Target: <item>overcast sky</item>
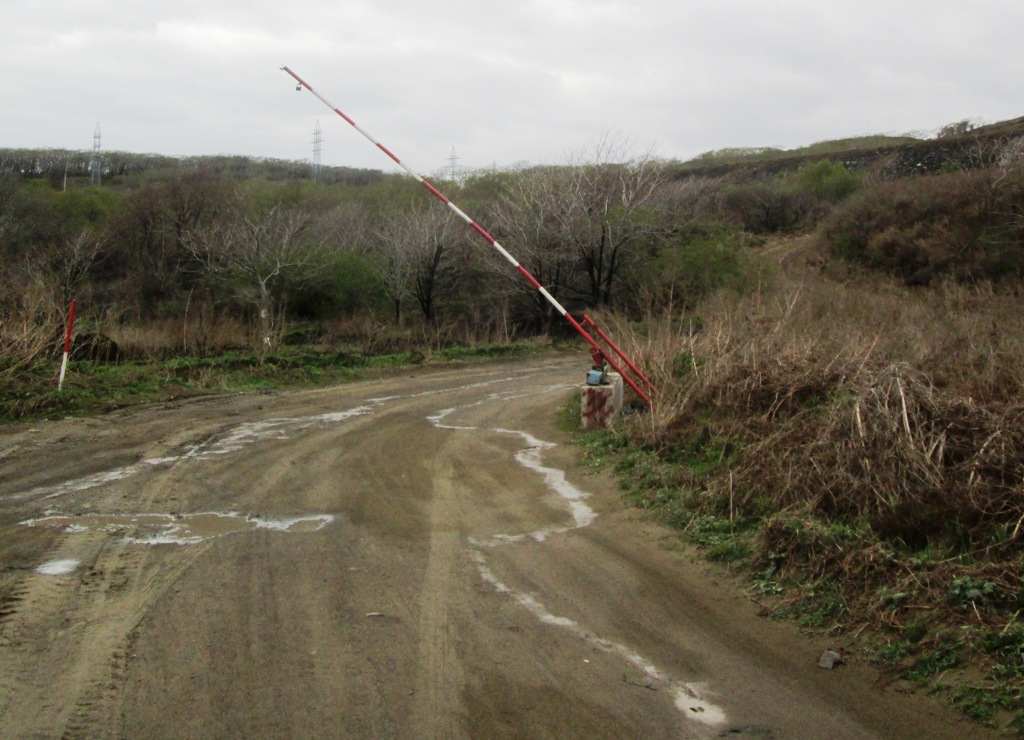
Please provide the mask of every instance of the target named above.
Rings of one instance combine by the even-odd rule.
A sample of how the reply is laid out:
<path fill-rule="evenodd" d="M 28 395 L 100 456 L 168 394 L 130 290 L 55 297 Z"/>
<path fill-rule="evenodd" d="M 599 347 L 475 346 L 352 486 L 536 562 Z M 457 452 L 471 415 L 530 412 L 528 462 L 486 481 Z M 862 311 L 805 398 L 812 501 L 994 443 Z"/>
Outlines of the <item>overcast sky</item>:
<path fill-rule="evenodd" d="M 563 162 L 610 132 L 632 141 L 635 151 L 684 160 L 711 149 L 740 146 L 796 147 L 822 140 L 876 133 L 930 132 L 964 118 L 990 123 L 1024 115 L 1024 2 L 1017 0 L 543 0 L 427 2 L 412 0 L 5 0 L 0 11 L 0 147 L 92 148 L 94 128 L 100 123 L 103 149 L 173 155 L 230 154 L 301 160 L 312 158 L 313 127 L 321 123 L 323 164 L 393 170 L 392 162 L 308 92 L 300 93 L 281 67 L 287 65 L 413 168 L 430 175 L 446 167 L 453 148 L 463 167 Z"/>

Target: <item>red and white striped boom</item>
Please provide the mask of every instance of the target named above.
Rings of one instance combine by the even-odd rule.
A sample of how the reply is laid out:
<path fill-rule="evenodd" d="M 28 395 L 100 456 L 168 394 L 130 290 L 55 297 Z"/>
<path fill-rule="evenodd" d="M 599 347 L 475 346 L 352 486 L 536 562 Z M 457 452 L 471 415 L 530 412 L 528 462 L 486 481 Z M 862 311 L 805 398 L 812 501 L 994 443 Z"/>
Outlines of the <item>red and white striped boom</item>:
<path fill-rule="evenodd" d="M 524 267 L 492 236 L 422 176 L 404 163 L 387 148 L 289 68 L 285 66 L 283 70 L 296 80 L 299 89 L 305 88 L 343 119 L 422 185 L 475 231 L 507 260 L 570 324 L 600 356 L 604 357 L 608 363 L 638 395 L 646 404 L 651 405 L 650 397 L 640 386 L 605 350 L 591 335 L 540 283 L 528 270 Z M 654 390 L 653 385 L 606 335 L 600 330 L 589 316 L 584 315 L 584 322 L 595 328 L 600 336 L 650 390 Z"/>

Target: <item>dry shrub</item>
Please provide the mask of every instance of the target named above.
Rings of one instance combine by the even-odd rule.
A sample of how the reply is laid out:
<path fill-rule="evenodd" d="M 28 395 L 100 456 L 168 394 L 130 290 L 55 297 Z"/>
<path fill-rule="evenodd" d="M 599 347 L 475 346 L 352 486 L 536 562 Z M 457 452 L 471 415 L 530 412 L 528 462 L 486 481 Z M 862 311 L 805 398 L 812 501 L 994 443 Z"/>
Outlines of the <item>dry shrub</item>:
<path fill-rule="evenodd" d="M 1024 192 L 1024 168 L 1008 162 L 1004 167 L 981 170 L 949 172 L 938 175 L 892 181 L 867 189 L 838 208 L 822 223 L 821 231 L 834 253 L 845 258 L 897 276 L 906 284 L 927 285 L 948 276 L 964 281 L 1019 279 L 1024 275 L 1024 227 L 1020 205 Z"/>
<path fill-rule="evenodd" d="M 105 327 L 103 333 L 116 343 L 125 357 L 131 359 L 197 354 L 202 356 L 228 350 L 248 347 L 250 336 L 248 324 L 241 320 L 226 317 L 204 318 L 195 317 L 187 320 L 170 318 L 131 323 L 119 323 Z"/>
<path fill-rule="evenodd" d="M 1020 406 L 1001 413 L 937 392 L 923 376 L 904 366 L 889 365 L 834 380 L 830 401 L 818 409 L 797 411 L 762 437 L 752 438 L 733 471 L 736 484 L 746 494 L 739 499 L 742 505 L 755 497 L 770 498 L 778 509 L 809 509 L 831 521 L 867 521 L 878 535 L 918 549 L 935 540 L 961 541 L 975 547 L 990 540 L 997 528 L 1015 525 L 1024 515 L 1024 489 L 1019 485 L 1024 473 L 1024 411 Z"/>
<path fill-rule="evenodd" d="M 700 307 L 699 318 L 657 320 L 644 337 L 634 337 L 631 348 L 660 388 L 654 410 L 633 424 L 636 439 L 661 451 L 686 447 L 703 438 L 727 439 L 733 453 L 729 463 L 705 482 L 708 499 L 729 497 L 729 510 L 807 512 L 828 521 L 867 523 L 881 538 L 918 549 L 939 540 L 975 549 L 1018 541 L 1024 514 L 1024 327 L 1018 319 L 1022 299 L 989 289 L 944 284 L 937 289 L 915 292 L 890 282 L 844 285 L 819 278 L 802 285 L 763 290 L 743 298 L 722 293 Z"/>
<path fill-rule="evenodd" d="M 0 377 L 16 373 L 55 353 L 58 349 L 64 317 L 53 287 L 40 274 L 7 275 L 0 285 Z"/>

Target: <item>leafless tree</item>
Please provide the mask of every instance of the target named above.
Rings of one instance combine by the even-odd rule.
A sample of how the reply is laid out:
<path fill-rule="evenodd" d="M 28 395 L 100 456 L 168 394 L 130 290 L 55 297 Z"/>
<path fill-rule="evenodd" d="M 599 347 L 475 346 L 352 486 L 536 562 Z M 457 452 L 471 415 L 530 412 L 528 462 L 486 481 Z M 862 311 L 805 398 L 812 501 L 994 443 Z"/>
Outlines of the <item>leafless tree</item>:
<path fill-rule="evenodd" d="M 459 225 L 449 210 L 430 202 L 417 202 L 402 208 L 396 208 L 388 213 L 376 231 L 375 246 L 383 284 L 394 309 L 396 324 L 401 322 L 402 303 L 410 297 L 414 297 L 426 322 L 431 323 L 435 317 L 437 297 L 442 280 L 449 268 L 454 247 L 463 238 L 459 232 Z"/>
<path fill-rule="evenodd" d="M 190 304 L 193 295 L 201 295 L 200 284 L 202 273 L 194 269 L 193 259 L 185 242 L 187 236 L 204 230 L 209 223 L 220 218 L 219 213 L 233 196 L 234 189 L 227 179 L 200 170 L 147 183 L 131 191 L 125 198 L 114 221 L 112 261 L 121 263 L 130 289 L 123 294 L 141 318 L 155 315 L 159 307 L 187 295 L 186 305 Z"/>
<path fill-rule="evenodd" d="M 237 296 L 253 304 L 258 310 L 262 357 L 275 346 L 275 337 L 283 317 L 287 286 L 308 278 L 315 270 L 318 260 L 323 255 L 323 238 L 314 235 L 309 215 L 300 208 L 277 203 L 260 205 L 249 200 L 244 193 L 238 191 L 224 216 L 195 230 L 186 231 L 183 236 L 184 245 L 204 267 L 209 276 L 221 278 L 233 286 Z"/>
<path fill-rule="evenodd" d="M 519 171 L 494 209 L 495 231 L 501 235 L 501 240 L 517 260 L 525 266 L 556 300 L 562 301 L 573 280 L 573 255 L 570 235 L 565 232 L 567 222 L 563 215 L 571 208 L 569 202 L 572 175 L 563 167 L 535 167 Z M 495 254 L 488 263 L 514 284 L 534 304 L 536 313 L 546 328 L 554 317 L 554 310 L 547 301 L 512 271 L 507 263 Z"/>
<path fill-rule="evenodd" d="M 607 306 L 612 303 L 615 286 L 630 255 L 629 251 L 651 236 L 655 230 L 653 217 L 652 198 L 664 179 L 663 169 L 650 152 L 637 156 L 631 154 L 629 144 L 618 136 L 606 135 L 589 151 L 575 156 L 568 171 L 571 175 L 564 208 L 560 215 L 565 233 L 574 251 L 585 280 L 582 290 L 585 300 L 592 306 Z"/>
<path fill-rule="evenodd" d="M 61 308 L 58 304 L 50 275 L 43 271 L 38 266 L 26 262 L 0 276 L 0 379 L 13 375 L 54 350 L 54 338 L 59 332 L 61 324 Z"/>
<path fill-rule="evenodd" d="M 72 237 L 53 243 L 49 247 L 30 254 L 6 271 L 0 284 L 0 355 L 12 364 L 0 362 L 7 370 L 33 362 L 53 350 L 62 322 L 73 298 L 79 297 L 78 292 L 87 287 L 87 274 L 103 256 L 104 237 L 84 227 Z"/>
<path fill-rule="evenodd" d="M 565 166 L 536 168 L 519 173 L 495 210 L 498 229 L 514 250 L 517 257 L 559 302 L 572 301 L 591 306 L 606 306 L 613 302 L 616 287 L 633 249 L 653 234 L 654 211 L 653 195 L 663 181 L 662 168 L 650 154 L 631 156 L 626 143 L 619 137 L 607 135 L 590 150 L 574 155 Z M 550 318 L 551 314 L 542 296 L 536 296 L 538 308 Z"/>
<path fill-rule="evenodd" d="M 102 236 L 87 228 L 83 228 L 74 235 L 54 247 L 49 257 L 49 272 L 55 281 L 61 306 L 68 306 L 93 266 L 103 258 L 104 240 Z"/>

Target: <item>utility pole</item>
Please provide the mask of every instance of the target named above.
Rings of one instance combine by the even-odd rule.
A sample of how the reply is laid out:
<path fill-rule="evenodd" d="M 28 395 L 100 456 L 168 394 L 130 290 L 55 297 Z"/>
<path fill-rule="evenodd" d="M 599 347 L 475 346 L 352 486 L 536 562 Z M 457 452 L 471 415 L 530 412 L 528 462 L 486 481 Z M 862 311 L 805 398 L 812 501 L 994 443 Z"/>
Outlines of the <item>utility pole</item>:
<path fill-rule="evenodd" d="M 101 134 L 99 122 L 97 122 L 94 132 L 94 136 L 92 156 L 90 166 L 91 184 L 98 187 L 101 183 L 102 169 Z"/>

